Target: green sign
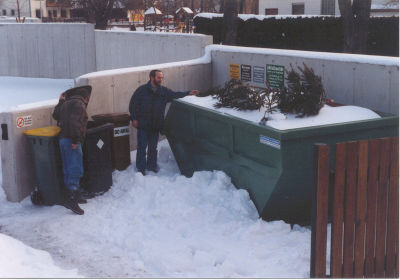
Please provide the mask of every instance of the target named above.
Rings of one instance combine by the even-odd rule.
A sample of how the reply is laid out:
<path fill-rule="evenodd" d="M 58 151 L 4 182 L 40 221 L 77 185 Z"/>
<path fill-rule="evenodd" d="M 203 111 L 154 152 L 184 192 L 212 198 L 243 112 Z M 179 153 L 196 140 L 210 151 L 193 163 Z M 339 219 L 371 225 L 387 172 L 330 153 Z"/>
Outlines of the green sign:
<path fill-rule="evenodd" d="M 284 74 L 285 70 L 284 66 L 277 65 L 273 65 L 267 64 L 266 67 L 266 79 L 270 86 L 270 87 L 275 88 L 279 88 L 283 86 L 284 84 Z"/>

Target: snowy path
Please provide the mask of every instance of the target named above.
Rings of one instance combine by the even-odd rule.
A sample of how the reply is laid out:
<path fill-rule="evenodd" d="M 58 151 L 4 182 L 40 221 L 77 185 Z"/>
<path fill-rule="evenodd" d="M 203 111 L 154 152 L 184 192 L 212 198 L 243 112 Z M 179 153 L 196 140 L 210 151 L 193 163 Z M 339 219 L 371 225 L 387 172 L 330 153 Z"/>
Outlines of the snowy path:
<path fill-rule="evenodd" d="M 257 212 L 246 191 L 236 189 L 225 174 L 221 172 L 197 172 L 191 179 L 181 176 L 167 141 L 162 141 L 159 146 L 159 162 L 161 169 L 157 176 L 153 172 L 144 177 L 134 171 L 134 163 L 126 171 L 114 173 L 112 189 L 102 196 L 89 200 L 88 204 L 81 206 L 85 211 L 85 216 L 79 216 L 60 206 L 46 207 L 33 206 L 28 198 L 20 203 L 7 203 L 1 190 L 0 195 L 0 232 L 11 236 L 37 249 L 45 250 L 50 253 L 56 265 L 64 269 L 78 268 L 78 274 L 88 277 L 220 277 L 309 278 L 310 230 L 296 225 L 292 231 L 289 225 L 281 221 L 267 223 L 259 219 Z M 134 161 L 136 152 L 132 152 L 132 160 Z"/>

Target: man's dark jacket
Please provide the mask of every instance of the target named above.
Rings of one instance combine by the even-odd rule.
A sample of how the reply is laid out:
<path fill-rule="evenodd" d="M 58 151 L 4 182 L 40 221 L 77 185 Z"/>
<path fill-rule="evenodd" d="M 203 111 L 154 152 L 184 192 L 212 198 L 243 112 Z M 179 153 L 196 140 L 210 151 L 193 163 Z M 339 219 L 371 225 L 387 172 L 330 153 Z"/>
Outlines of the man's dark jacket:
<path fill-rule="evenodd" d="M 132 120 L 138 120 L 138 128 L 148 131 L 161 131 L 163 127 L 164 123 L 164 116 L 166 104 L 174 99 L 185 97 L 189 94 L 189 91 L 185 92 L 175 92 L 163 86 L 157 87 L 156 92 L 153 92 L 150 80 L 148 83 L 137 88 L 132 97 L 130 101 L 129 108 L 130 115 Z"/>
<path fill-rule="evenodd" d="M 86 128 L 88 120 L 88 116 L 86 110 L 87 105 L 84 101 L 84 97 L 78 94 L 70 96 L 66 95 L 66 100 L 60 100 L 53 112 L 53 118 L 57 120 L 58 124 L 61 128 L 61 131 L 59 135 L 60 138 L 70 138 L 73 144 L 77 144 L 79 142 L 83 143 L 84 138 L 86 133 Z"/>

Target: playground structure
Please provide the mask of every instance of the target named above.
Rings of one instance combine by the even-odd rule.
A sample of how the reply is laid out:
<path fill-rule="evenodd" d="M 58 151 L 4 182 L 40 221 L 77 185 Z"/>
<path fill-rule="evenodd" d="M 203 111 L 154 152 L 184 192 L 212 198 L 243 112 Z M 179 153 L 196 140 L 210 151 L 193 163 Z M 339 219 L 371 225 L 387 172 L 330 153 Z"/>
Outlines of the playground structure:
<path fill-rule="evenodd" d="M 144 20 L 143 24 L 144 28 L 144 31 L 159 31 L 170 32 L 189 33 L 193 33 L 193 20 L 194 12 L 190 8 L 186 7 L 182 7 L 175 11 L 173 15 L 169 14 L 169 10 L 165 14 L 160 10 L 155 7 L 151 7 L 144 12 Z"/>

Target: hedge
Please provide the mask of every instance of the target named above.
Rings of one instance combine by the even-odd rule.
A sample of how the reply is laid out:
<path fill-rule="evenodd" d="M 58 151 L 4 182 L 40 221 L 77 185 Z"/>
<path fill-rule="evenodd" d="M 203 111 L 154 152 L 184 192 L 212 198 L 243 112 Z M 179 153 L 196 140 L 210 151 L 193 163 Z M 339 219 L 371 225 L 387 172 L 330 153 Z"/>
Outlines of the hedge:
<path fill-rule="evenodd" d="M 238 18 L 237 42 L 237 46 L 257 47 L 286 49 L 290 49 L 327 52 L 343 52 L 343 23 L 341 17 L 324 17 L 296 18 L 292 17 L 283 19 L 269 18 L 259 20 L 254 18 L 246 21 Z M 370 19 L 367 49 L 367 54 L 374 55 L 399 56 L 399 17 L 375 17 Z M 195 32 L 214 36 L 214 44 L 222 43 L 223 17 L 208 18 L 196 17 L 194 20 Z"/>

